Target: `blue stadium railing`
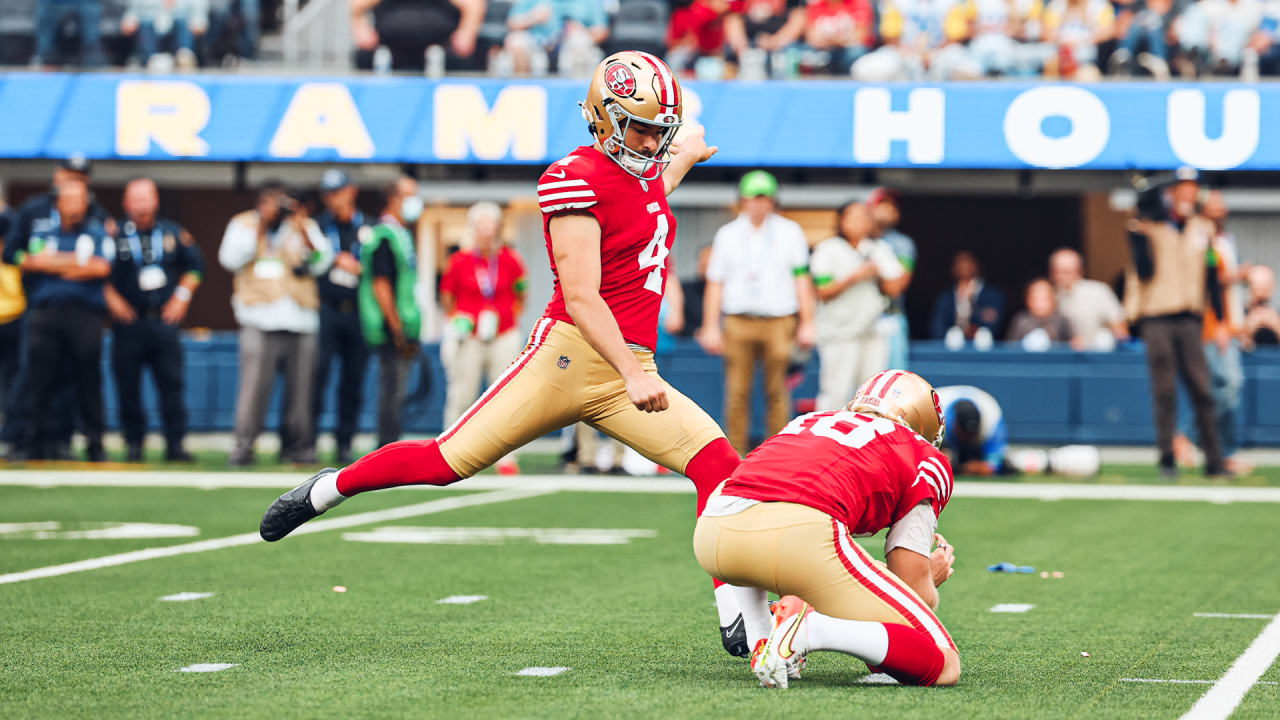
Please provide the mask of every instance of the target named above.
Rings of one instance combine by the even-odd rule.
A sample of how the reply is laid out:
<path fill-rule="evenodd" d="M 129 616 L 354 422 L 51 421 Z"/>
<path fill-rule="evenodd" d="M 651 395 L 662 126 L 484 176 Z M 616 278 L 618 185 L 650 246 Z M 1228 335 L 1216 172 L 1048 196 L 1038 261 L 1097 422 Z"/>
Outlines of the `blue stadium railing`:
<path fill-rule="evenodd" d="M 911 349 L 911 367 L 936 385 L 973 384 L 991 392 L 1003 406 L 1013 443 L 1147 444 L 1154 441 L 1144 353 L 1132 346 L 1109 353 L 1076 353 L 1065 349 L 1033 354 L 1011 347 L 998 347 L 988 351 L 949 351 L 935 342 L 916 342 Z M 235 332 L 218 332 L 203 340 L 184 339 L 187 368 L 185 393 L 193 432 L 227 432 L 233 426 L 237 381 L 238 345 Z M 1240 438 L 1243 445 L 1280 445 L 1280 359 L 1280 349 L 1246 354 Z M 720 358 L 708 356 L 691 340 L 681 340 L 658 360 L 664 377 L 719 420 L 723 409 L 723 378 Z M 422 357 L 431 388 L 425 394 L 417 392 L 421 377 L 415 372 L 405 417 L 406 433 L 435 433 L 441 430 L 445 381 L 436 346 L 429 345 Z M 359 428 L 371 432 L 376 424 L 376 359 L 366 378 Z M 797 398 L 813 398 L 817 389 L 817 359 L 809 361 L 804 379 L 792 395 Z M 117 427 L 115 394 L 107 361 L 109 350 L 103 353 L 108 425 Z M 158 405 L 152 384 L 144 383 L 144 401 L 152 427 L 158 428 Z M 758 392 L 753 399 L 753 436 L 763 435 L 763 396 Z M 265 427 L 278 427 L 282 382 L 278 384 Z M 331 404 L 319 418 L 321 432 L 333 427 L 334 412 Z"/>

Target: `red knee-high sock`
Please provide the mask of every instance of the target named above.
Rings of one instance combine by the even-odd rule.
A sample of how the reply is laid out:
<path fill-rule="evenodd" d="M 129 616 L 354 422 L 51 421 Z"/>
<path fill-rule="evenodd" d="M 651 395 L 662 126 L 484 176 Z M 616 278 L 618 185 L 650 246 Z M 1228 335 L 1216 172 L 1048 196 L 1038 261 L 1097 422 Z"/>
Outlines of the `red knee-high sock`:
<path fill-rule="evenodd" d="M 686 466 L 684 474 L 694 483 L 697 495 L 696 514 L 700 516 L 710 495 L 720 483 L 724 481 L 740 463 L 741 459 L 726 439 L 721 437 L 704 446 Z"/>
<path fill-rule="evenodd" d="M 447 485 L 462 479 L 444 459 L 436 440 L 424 441 L 400 441 L 389 444 L 341 470 L 336 479 L 337 491 L 346 497 L 369 491 L 414 484 Z"/>
<path fill-rule="evenodd" d="M 876 669 L 889 675 L 903 684 L 926 686 L 932 685 L 938 678 L 945 664 L 945 657 L 940 647 L 925 633 L 906 625 L 891 623 L 883 623 L 888 636 L 888 649 L 885 658 Z"/>

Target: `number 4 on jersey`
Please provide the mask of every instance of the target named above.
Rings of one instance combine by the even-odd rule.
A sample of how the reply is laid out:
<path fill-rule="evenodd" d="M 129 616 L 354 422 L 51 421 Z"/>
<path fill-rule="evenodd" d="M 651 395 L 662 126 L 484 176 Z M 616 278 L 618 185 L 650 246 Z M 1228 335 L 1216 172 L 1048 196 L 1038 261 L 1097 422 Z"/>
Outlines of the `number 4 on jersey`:
<path fill-rule="evenodd" d="M 640 269 L 654 268 L 647 277 L 644 285 L 645 289 L 662 295 L 663 289 L 663 279 L 662 274 L 669 251 L 666 241 L 669 233 L 668 219 L 664 213 L 656 216 L 657 226 L 652 239 L 640 254 L 638 259 Z"/>

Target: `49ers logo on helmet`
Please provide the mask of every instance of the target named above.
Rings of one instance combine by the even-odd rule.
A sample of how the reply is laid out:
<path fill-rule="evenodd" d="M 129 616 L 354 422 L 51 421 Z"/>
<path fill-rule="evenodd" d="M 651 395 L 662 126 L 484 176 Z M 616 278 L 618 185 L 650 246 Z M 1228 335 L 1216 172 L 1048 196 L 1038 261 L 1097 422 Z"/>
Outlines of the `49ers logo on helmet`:
<path fill-rule="evenodd" d="M 605 69 L 604 78 L 606 85 L 613 94 L 624 97 L 630 97 L 635 94 L 637 87 L 635 77 L 629 67 L 616 62 Z"/>

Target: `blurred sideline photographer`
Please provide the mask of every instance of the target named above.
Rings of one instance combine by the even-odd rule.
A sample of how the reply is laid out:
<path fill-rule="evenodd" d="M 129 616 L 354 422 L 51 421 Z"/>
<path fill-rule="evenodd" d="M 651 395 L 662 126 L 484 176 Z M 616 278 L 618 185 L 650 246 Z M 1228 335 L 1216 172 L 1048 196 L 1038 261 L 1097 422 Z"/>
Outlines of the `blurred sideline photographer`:
<path fill-rule="evenodd" d="M 126 445 L 126 459 L 131 462 L 142 462 L 147 422 L 142 402 L 142 369 L 148 365 L 159 396 L 166 446 L 165 460 L 172 462 L 189 462 L 193 459 L 183 448 L 188 418 L 183 398 L 184 366 L 179 326 L 186 317 L 193 294 L 201 282 L 204 270 L 203 258 L 191 235 L 176 222 L 159 216 L 159 192 L 153 180 L 139 177 L 126 184 L 123 196 L 124 219 L 115 236 L 115 254 L 110 282 L 105 289 L 106 302 L 113 322 L 112 367 L 118 398 L 120 422 Z"/>
<path fill-rule="evenodd" d="M 879 323 L 892 297 L 896 297 L 906 286 L 907 277 L 894 250 L 886 241 L 870 236 L 874 226 L 868 206 L 853 201 L 838 209 L 836 235 L 818 244 L 809 260 L 819 302 L 817 310 L 817 344 L 820 361 L 819 392 L 816 407 L 818 411 L 841 410 L 865 380 L 888 368 L 891 336 L 881 330 Z"/>
<path fill-rule="evenodd" d="M 384 211 L 363 254 L 359 301 L 361 322 L 367 344 L 379 355 L 377 446 L 381 447 L 399 439 L 402 431 L 402 403 L 406 394 L 409 373 L 418 354 L 422 319 L 415 295 L 417 283 L 417 257 L 414 237 L 409 227 L 415 225 L 423 210 L 417 182 L 403 175 L 384 190 Z"/>
<path fill-rule="evenodd" d="M 239 329 L 240 373 L 231 466 L 252 464 L 254 444 L 263 427 L 278 365 L 284 363 L 286 388 L 285 428 L 288 436 L 282 438 L 281 457 L 282 461 L 314 462 L 314 454 L 310 447 L 312 415 L 312 388 L 317 341 L 319 297 L 315 278 L 328 270 L 334 259 L 330 244 L 302 205 L 289 196 L 280 183 L 267 182 L 259 192 L 256 208 L 234 216 L 228 224 L 219 252 L 219 264 L 234 274 L 232 304 Z"/>
<path fill-rule="evenodd" d="M 1173 445 L 1176 426 L 1176 381 L 1181 377 L 1195 410 L 1207 475 L 1220 475 L 1226 473 L 1217 427 L 1214 421 L 1214 401 L 1209 389 L 1210 375 L 1201 341 L 1207 284 L 1210 302 L 1220 303 L 1221 293 L 1211 291 L 1218 283 L 1218 276 L 1206 258 L 1215 229 L 1209 220 L 1197 214 L 1198 172 L 1182 167 L 1171 185 L 1159 184 L 1142 177 L 1134 180 L 1139 193 L 1136 216 L 1129 223 L 1130 262 L 1126 268 L 1124 305 L 1128 321 L 1137 324 L 1146 349 L 1153 403 L 1160 471 L 1167 476 L 1177 475 Z"/>
<path fill-rule="evenodd" d="M 112 243 L 100 221 L 90 216 L 90 191 L 82 178 L 67 178 L 55 187 L 56 197 L 53 216 L 31 224 L 31 234 L 25 244 L 6 242 L 3 261 L 18 266 L 23 272 L 28 301 L 27 376 L 25 390 L 30 399 L 23 444 L 27 458 L 44 458 L 49 454 L 47 424 L 55 393 L 62 379 L 60 371 L 62 361 L 69 358 L 74 367 L 72 381 L 84 426 L 90 462 L 105 461 L 102 439 L 104 424 L 101 384 L 101 349 L 105 306 L 103 285 L 111 271 Z"/>
<path fill-rule="evenodd" d="M 335 258 L 332 267 L 317 279 L 320 302 L 319 343 L 314 386 L 313 413 L 318 419 L 324 412 L 331 368 L 336 360 L 340 365 L 337 387 L 337 420 L 334 432 L 338 465 L 351 464 L 351 449 L 361 405 L 369 354 L 361 329 L 357 305 L 358 288 L 362 271 L 361 261 L 362 247 L 372 239 L 372 229 L 364 214 L 356 207 L 358 188 L 344 171 L 332 167 L 323 174 L 320 185 L 321 199 L 325 208 L 316 218 L 317 224 L 329 242 Z M 311 440 L 314 451 L 314 435 Z"/>

